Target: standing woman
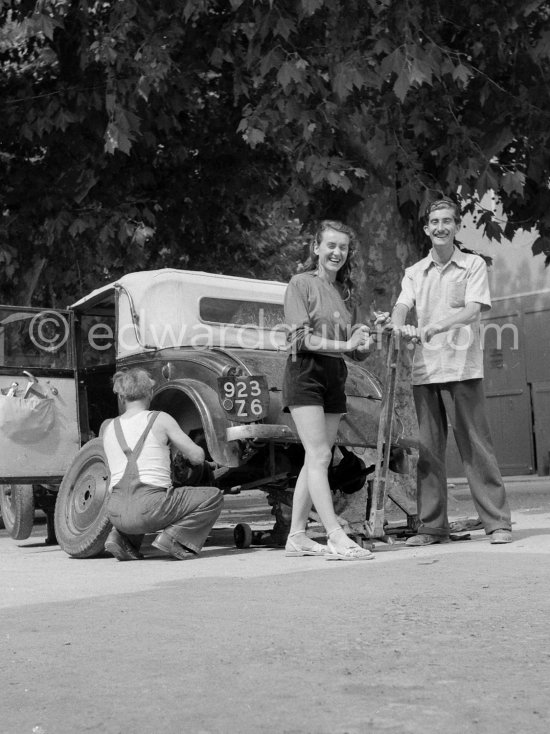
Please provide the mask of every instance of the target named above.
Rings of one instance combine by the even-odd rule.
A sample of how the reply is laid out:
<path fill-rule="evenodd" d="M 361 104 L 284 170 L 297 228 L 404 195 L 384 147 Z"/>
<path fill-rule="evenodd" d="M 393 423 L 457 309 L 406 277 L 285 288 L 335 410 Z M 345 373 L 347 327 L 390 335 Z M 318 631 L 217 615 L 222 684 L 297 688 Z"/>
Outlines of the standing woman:
<path fill-rule="evenodd" d="M 291 278 L 285 294 L 285 319 L 290 328 L 289 339 L 291 351 L 286 367 L 283 388 L 283 404 L 290 412 L 305 451 L 305 461 L 297 480 L 294 493 L 291 526 L 285 550 L 287 556 L 325 555 L 328 559 L 363 560 L 374 558 L 373 554 L 352 541 L 343 530 L 335 513 L 328 478 L 328 470 L 341 416 L 346 412 L 345 386 L 347 370 L 343 355 L 347 354 L 356 359 L 364 359 L 371 343 L 368 326 L 353 323 L 352 313 L 353 285 L 351 274 L 357 237 L 351 228 L 337 221 L 326 220 L 321 222 L 310 248 L 309 270 Z M 327 536 L 327 547 L 308 539 L 305 530 L 312 504 L 323 523 Z"/>

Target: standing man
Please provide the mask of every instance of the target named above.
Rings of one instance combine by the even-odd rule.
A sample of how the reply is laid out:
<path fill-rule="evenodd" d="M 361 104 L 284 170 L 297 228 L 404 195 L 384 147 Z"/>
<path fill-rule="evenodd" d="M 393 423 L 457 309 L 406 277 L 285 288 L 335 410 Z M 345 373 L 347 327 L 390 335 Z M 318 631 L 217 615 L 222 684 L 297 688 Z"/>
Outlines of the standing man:
<path fill-rule="evenodd" d="M 464 252 L 454 245 L 454 238 L 460 226 L 458 206 L 451 199 L 441 199 L 431 204 L 427 212 L 424 230 L 431 240 L 432 248 L 428 256 L 406 270 L 391 320 L 395 331 L 416 342 L 412 373 L 413 393 L 419 428 L 419 458 L 417 472 L 417 490 L 418 512 L 421 523 L 418 534 L 408 539 L 408 546 L 421 546 L 448 541 L 449 525 L 447 511 L 447 481 L 445 459 L 448 423 L 452 426 L 475 506 L 491 543 L 507 543 L 512 540 L 510 512 L 501 475 L 495 456 L 485 411 L 483 385 L 483 355 L 480 337 L 480 312 L 491 307 L 486 264 L 480 256 Z M 417 326 L 405 325 L 407 313 L 416 307 Z"/>

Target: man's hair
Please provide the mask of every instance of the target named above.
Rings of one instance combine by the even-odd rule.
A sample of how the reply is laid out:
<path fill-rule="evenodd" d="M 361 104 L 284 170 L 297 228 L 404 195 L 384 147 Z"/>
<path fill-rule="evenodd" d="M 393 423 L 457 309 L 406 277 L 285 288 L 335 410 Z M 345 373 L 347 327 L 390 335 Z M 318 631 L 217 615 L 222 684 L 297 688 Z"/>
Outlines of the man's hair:
<path fill-rule="evenodd" d="M 449 198 L 444 197 L 433 202 L 428 206 L 425 215 L 426 225 L 429 221 L 429 219 L 432 212 L 445 208 L 453 209 L 454 213 L 454 218 L 456 223 L 458 224 L 461 218 L 460 213 L 460 207 L 456 202 Z"/>
<path fill-rule="evenodd" d="M 155 383 L 146 370 L 138 368 L 132 368 L 116 372 L 113 377 L 113 392 L 118 395 L 123 401 L 133 401 L 146 399 L 151 397 L 153 387 Z"/>

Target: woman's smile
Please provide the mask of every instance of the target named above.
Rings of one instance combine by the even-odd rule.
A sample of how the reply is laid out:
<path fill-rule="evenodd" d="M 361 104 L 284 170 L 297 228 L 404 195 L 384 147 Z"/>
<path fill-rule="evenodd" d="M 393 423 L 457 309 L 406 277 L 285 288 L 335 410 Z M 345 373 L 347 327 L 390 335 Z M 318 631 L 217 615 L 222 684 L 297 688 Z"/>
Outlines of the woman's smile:
<path fill-rule="evenodd" d="M 324 231 L 321 240 L 315 247 L 315 253 L 318 257 L 318 271 L 320 276 L 328 276 L 330 280 L 334 280 L 337 273 L 345 263 L 348 257 L 349 251 L 349 236 L 342 232 L 329 229 Z"/>

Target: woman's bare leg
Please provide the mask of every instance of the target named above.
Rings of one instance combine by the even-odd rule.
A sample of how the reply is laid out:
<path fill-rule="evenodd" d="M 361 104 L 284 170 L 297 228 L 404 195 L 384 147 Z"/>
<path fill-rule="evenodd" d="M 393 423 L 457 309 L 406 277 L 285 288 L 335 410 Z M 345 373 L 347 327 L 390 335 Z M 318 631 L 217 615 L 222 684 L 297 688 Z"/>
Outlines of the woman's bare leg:
<path fill-rule="evenodd" d="M 331 541 L 338 550 L 356 545 L 342 530 L 334 509 L 331 491 L 328 480 L 328 469 L 331 459 L 331 449 L 335 441 L 340 420 L 340 414 L 325 414 L 321 406 L 291 406 L 290 411 L 305 450 L 305 462 L 297 481 L 294 493 L 290 535 L 304 533 L 312 503 L 325 528 L 326 533 L 331 535 Z"/>

